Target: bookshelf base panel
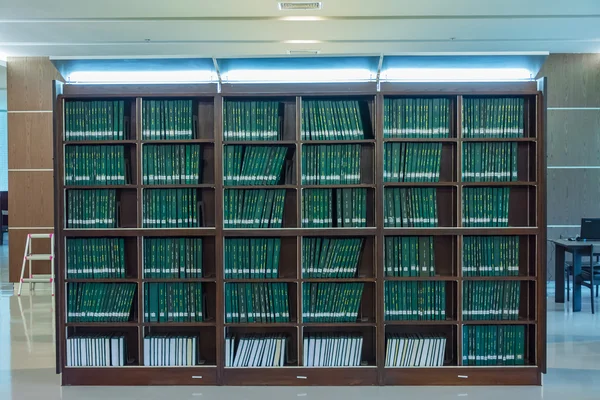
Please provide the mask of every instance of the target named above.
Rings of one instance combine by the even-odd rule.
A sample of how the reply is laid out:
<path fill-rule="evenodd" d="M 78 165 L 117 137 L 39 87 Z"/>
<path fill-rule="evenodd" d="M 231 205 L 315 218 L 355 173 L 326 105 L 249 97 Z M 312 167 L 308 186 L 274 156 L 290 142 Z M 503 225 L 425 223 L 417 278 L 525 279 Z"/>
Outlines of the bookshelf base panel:
<path fill-rule="evenodd" d="M 528 385 L 537 386 L 541 385 L 541 372 L 539 368 L 535 367 L 443 367 L 439 368 L 386 368 L 383 375 L 383 385 L 438 386 L 479 386 Z"/>
<path fill-rule="evenodd" d="M 282 368 L 224 368 L 222 385 L 243 386 L 263 385 L 280 386 L 336 386 L 345 385 L 363 386 L 376 385 L 378 382 L 378 373 L 377 368 L 373 367 L 361 368 L 362 367 L 350 368 L 326 368 L 322 367 L 316 368 L 290 367 Z"/>
<path fill-rule="evenodd" d="M 62 385 L 67 386 L 138 386 L 161 385 L 217 385 L 217 367 L 133 367 L 111 368 L 100 368 L 86 367 L 84 368 L 63 368 L 62 375 Z"/>

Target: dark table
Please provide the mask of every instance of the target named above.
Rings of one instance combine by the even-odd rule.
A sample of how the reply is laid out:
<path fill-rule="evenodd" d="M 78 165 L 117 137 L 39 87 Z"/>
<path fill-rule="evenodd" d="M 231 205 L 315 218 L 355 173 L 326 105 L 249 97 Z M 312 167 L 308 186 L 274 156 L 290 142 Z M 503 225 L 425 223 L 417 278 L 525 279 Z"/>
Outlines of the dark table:
<path fill-rule="evenodd" d="M 571 253 L 573 257 L 574 276 L 578 276 L 581 272 L 582 262 L 582 256 L 592 256 L 591 251 L 591 246 L 590 242 L 580 241 L 571 241 L 564 239 L 549 240 L 555 245 L 555 303 L 565 303 L 565 253 Z M 581 311 L 581 286 L 574 278 L 573 285 L 572 307 L 574 312 Z"/>

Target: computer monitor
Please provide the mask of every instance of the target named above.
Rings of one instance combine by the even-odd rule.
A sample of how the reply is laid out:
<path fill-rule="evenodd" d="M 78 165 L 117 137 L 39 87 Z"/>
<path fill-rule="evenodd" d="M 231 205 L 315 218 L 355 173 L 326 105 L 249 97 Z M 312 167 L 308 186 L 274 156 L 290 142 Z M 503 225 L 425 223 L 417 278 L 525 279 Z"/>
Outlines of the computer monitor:
<path fill-rule="evenodd" d="M 581 223 L 580 240 L 600 240 L 600 218 L 582 218 Z"/>

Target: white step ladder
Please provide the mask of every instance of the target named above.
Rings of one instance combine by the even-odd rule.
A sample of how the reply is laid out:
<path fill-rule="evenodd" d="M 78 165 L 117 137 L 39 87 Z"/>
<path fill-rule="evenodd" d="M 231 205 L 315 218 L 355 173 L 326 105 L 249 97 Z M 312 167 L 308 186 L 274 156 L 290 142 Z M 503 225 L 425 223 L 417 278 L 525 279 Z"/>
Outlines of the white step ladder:
<path fill-rule="evenodd" d="M 20 297 L 23 283 L 29 283 L 29 288 L 31 292 L 35 289 L 35 283 L 50 283 L 51 287 L 52 297 L 55 294 L 54 289 L 54 233 L 45 233 L 43 234 L 28 234 L 24 254 L 19 286 L 18 293 Z M 32 239 L 50 239 L 51 242 L 50 247 L 50 254 L 32 254 Z M 51 265 L 51 271 L 50 275 L 46 274 L 40 274 L 32 275 L 32 261 L 50 261 Z M 27 261 L 29 265 L 29 278 L 24 278 Z"/>

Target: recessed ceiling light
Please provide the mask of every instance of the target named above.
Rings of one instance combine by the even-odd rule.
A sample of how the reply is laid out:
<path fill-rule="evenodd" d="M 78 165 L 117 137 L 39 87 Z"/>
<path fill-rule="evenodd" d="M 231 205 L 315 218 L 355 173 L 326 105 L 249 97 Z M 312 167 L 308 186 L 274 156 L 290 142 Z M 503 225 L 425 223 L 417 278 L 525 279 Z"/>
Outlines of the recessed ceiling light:
<path fill-rule="evenodd" d="M 321 43 L 321 41 L 319 40 L 287 40 L 282 43 L 291 44 L 312 44 Z"/>
<path fill-rule="evenodd" d="M 322 10 L 322 2 L 279 2 L 278 4 L 280 10 L 288 11 L 299 10 Z"/>

